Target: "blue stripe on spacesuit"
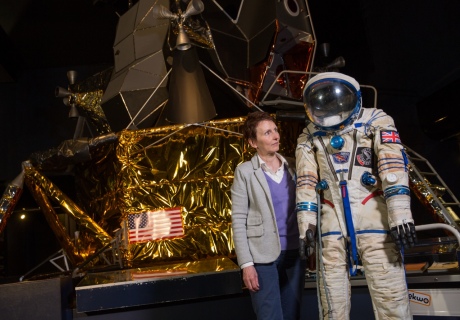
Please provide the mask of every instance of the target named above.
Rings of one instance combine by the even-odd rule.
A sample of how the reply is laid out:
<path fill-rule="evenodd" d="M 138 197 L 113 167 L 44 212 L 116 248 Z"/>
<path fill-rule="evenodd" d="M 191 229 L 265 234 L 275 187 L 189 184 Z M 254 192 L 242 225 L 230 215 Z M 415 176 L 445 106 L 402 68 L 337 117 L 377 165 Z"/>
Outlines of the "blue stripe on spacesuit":
<path fill-rule="evenodd" d="M 379 174 L 380 174 L 385 171 L 387 171 L 393 169 L 406 170 L 407 166 L 403 158 L 383 158 L 379 160 L 377 169 L 378 169 Z"/>
<path fill-rule="evenodd" d="M 401 152 L 404 160 L 405 168 L 406 173 L 408 170 L 407 165 L 408 167 L 408 159 L 406 154 L 404 150 L 405 149 L 401 149 Z"/>
<path fill-rule="evenodd" d="M 301 176 L 298 176 L 297 179 L 297 187 L 301 187 L 305 185 L 313 187 L 316 187 L 317 182 L 317 178 L 315 176 L 311 175 L 305 175 Z"/>
<path fill-rule="evenodd" d="M 318 207 L 317 203 L 311 202 L 298 202 L 296 206 L 296 211 L 307 211 L 318 212 Z"/>
<path fill-rule="evenodd" d="M 351 210 L 348 193 L 346 180 L 341 180 L 340 184 L 342 192 L 342 199 L 344 212 L 347 231 L 349 239 L 348 246 L 348 250 L 350 255 L 349 259 L 350 269 L 350 275 L 354 276 L 357 272 L 358 258 L 356 240 L 355 232 L 353 223 Z"/>
<path fill-rule="evenodd" d="M 326 136 L 327 134 L 327 132 L 321 131 L 317 131 L 313 133 L 313 136 Z"/>
<path fill-rule="evenodd" d="M 383 169 L 379 169 L 378 172 L 381 173 L 388 170 L 393 169 L 400 169 L 405 170 L 405 166 L 389 166 L 391 167 L 387 167 Z"/>
<path fill-rule="evenodd" d="M 376 229 L 371 229 L 369 230 L 362 230 L 356 231 L 356 234 L 369 234 L 373 233 L 378 234 L 389 234 L 389 232 L 388 230 Z M 333 235 L 342 235 L 342 232 L 340 231 L 329 231 L 331 232 L 326 232 L 321 234 L 321 237 L 325 237 Z"/>
<path fill-rule="evenodd" d="M 384 163 L 378 166 L 381 166 L 385 164 L 392 164 L 394 163 L 405 164 L 404 159 L 402 158 L 393 158 L 387 157 L 389 158 L 383 158 L 379 159 L 379 163 Z"/>
<path fill-rule="evenodd" d="M 377 230 L 360 230 L 355 233 L 360 234 L 366 234 L 370 233 L 385 234 L 389 234 L 389 231 L 387 230 L 383 230 L 379 229 Z"/>
<path fill-rule="evenodd" d="M 403 158 L 385 158 L 383 159 L 379 159 L 379 164 L 378 166 L 379 168 L 385 165 L 396 164 L 401 165 L 405 165 L 404 160 Z"/>
<path fill-rule="evenodd" d="M 324 237 L 332 235 L 342 235 L 342 232 L 340 231 L 332 231 L 330 232 L 323 233 L 322 232 L 321 237 Z"/>
<path fill-rule="evenodd" d="M 384 198 L 387 199 L 390 197 L 397 195 L 410 195 L 410 188 L 404 185 L 397 185 L 386 188 L 384 191 Z"/>

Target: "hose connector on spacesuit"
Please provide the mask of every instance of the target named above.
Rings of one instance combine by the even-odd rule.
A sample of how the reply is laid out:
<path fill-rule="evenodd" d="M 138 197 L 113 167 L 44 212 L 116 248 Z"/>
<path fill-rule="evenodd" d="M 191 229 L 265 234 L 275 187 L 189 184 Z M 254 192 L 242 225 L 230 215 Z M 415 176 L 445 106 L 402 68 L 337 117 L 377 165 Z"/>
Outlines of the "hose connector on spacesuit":
<path fill-rule="evenodd" d="M 377 180 L 375 176 L 373 176 L 369 171 L 368 173 L 367 171 L 363 173 L 361 177 L 361 181 L 362 185 L 367 186 L 374 186 L 377 184 Z"/>

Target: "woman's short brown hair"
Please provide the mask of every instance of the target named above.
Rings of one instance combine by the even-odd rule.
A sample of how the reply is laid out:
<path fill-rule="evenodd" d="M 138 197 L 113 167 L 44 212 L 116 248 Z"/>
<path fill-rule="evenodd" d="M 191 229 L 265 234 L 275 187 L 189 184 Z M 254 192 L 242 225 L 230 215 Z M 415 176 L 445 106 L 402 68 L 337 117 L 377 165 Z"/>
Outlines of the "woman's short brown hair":
<path fill-rule="evenodd" d="M 256 128 L 261 121 L 266 121 L 264 120 L 271 121 L 275 123 L 276 123 L 274 119 L 269 113 L 261 111 L 254 111 L 256 112 L 249 113 L 243 125 L 243 136 L 246 141 L 251 140 L 249 139 L 256 140 L 257 136 Z"/>

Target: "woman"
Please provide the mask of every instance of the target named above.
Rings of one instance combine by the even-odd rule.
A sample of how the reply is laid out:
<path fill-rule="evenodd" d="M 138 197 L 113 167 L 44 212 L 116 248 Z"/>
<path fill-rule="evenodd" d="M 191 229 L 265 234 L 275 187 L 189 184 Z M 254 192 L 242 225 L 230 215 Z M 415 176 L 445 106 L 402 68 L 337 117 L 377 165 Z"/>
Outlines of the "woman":
<path fill-rule="evenodd" d="M 257 151 L 251 160 L 241 164 L 235 169 L 234 180 L 231 190 L 232 200 L 232 227 L 235 247 L 238 263 L 242 271 L 244 284 L 250 292 L 253 307 L 258 319 L 272 319 L 277 320 L 300 319 L 300 304 L 304 285 L 305 261 L 299 258 L 299 234 L 295 209 L 295 161 L 291 159 L 287 160 L 278 153 L 280 141 L 280 136 L 274 120 L 267 112 L 254 112 L 249 114 L 243 126 L 244 139 Z"/>

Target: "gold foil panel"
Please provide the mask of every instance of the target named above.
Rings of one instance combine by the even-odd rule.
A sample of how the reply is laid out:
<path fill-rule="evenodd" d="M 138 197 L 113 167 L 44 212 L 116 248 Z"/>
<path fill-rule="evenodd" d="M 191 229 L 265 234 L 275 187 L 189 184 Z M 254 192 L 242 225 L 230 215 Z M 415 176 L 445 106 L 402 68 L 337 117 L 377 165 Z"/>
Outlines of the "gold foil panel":
<path fill-rule="evenodd" d="M 71 86 L 71 90 L 74 94 L 74 98 L 78 109 L 81 115 L 84 116 L 87 121 L 93 125 L 98 134 L 104 134 L 112 131 L 100 103 L 104 92 L 109 84 L 113 72 L 113 68 L 108 68 L 76 84 Z"/>
<path fill-rule="evenodd" d="M 42 189 L 37 185 L 35 180 L 28 177 L 25 180 L 25 181 L 35 200 L 40 207 L 46 219 L 48 224 L 53 231 L 56 236 L 59 243 L 66 253 L 69 259 L 74 266 L 80 263 L 84 260 L 83 256 L 79 254 L 78 249 L 74 245 L 66 230 L 60 222 L 58 216 L 55 211 L 51 203 L 47 197 Z"/>
<path fill-rule="evenodd" d="M 103 90 L 94 91 L 79 93 L 75 94 L 76 103 L 79 110 L 84 114 L 86 119 L 91 123 L 92 123 L 98 134 L 104 134 L 112 132 L 112 131 L 101 106 L 101 101 L 103 94 Z"/>
<path fill-rule="evenodd" d="M 233 177 L 233 169 L 244 159 L 245 147 L 240 134 L 241 119 L 209 122 L 206 127 L 193 125 L 168 127 L 137 131 L 126 131 L 121 134 L 119 147 L 117 151 L 118 159 L 122 164 L 119 176 L 123 181 L 123 216 L 127 213 L 181 206 L 184 225 L 184 238 L 154 241 L 144 244 L 133 244 L 129 246 L 130 258 L 135 262 L 154 260 L 158 261 L 175 259 L 196 260 L 214 256 L 231 256 L 233 248 L 231 230 L 231 208 L 230 189 Z"/>
<path fill-rule="evenodd" d="M 95 213 L 94 219 L 106 230 L 114 230 L 125 225 L 127 214 L 182 206 L 182 217 L 184 224 L 184 238 L 161 240 L 144 243 L 130 244 L 126 253 L 126 259 L 134 264 L 155 261 L 180 260 L 196 260 L 214 256 L 233 256 L 233 242 L 231 232 L 231 204 L 230 189 L 233 178 L 233 171 L 240 162 L 249 159 L 250 155 L 240 133 L 243 117 L 210 122 L 205 125 L 179 125 L 133 131 L 123 131 L 119 133 L 119 141 L 115 154 L 109 155 L 97 165 L 86 164 L 78 182 L 79 195 L 87 212 Z"/>
<path fill-rule="evenodd" d="M 441 197 L 436 195 L 435 192 L 441 192 L 442 190 L 435 185 L 433 185 L 425 178 L 421 179 L 416 173 L 412 167 L 410 167 L 409 170 L 410 187 L 411 189 L 422 204 L 435 216 L 436 220 L 450 225 L 460 231 L 459 218 L 451 208 L 444 210 L 442 203 L 444 202 Z"/>
<path fill-rule="evenodd" d="M 79 168 L 83 171 L 78 174 L 78 194 L 86 212 L 91 212 L 94 218 L 109 234 L 120 227 L 124 228 L 125 264 L 135 266 L 152 262 L 182 260 L 197 260 L 210 257 L 223 256 L 234 257 L 234 247 L 231 228 L 231 198 L 230 189 L 233 182 L 233 172 L 238 164 L 251 158 L 254 150 L 249 148 L 242 138 L 241 127 L 245 117 L 206 122 L 205 124 L 167 126 L 134 131 L 126 130 L 119 133 L 118 144 L 114 153 L 108 155 L 96 165 L 87 163 Z M 184 227 L 184 237 L 178 238 L 128 244 L 126 220 L 129 214 L 166 209 L 180 206 Z M 303 124 L 292 123 L 279 123 L 281 135 L 281 154 L 288 156 L 294 155 L 295 141 Z"/>
<path fill-rule="evenodd" d="M 229 259 L 230 258 L 223 258 L 207 259 L 199 261 L 195 261 L 176 263 L 165 264 L 149 267 L 142 267 L 124 270 L 110 272 L 88 273 L 78 285 L 78 289 L 83 289 L 92 286 L 109 285 L 120 284 L 125 282 L 136 281 L 155 280 L 163 278 L 171 279 L 171 277 L 177 276 L 184 277 L 202 274 L 207 274 L 215 272 L 238 271 L 238 266 Z"/>
<path fill-rule="evenodd" d="M 25 180 L 36 201 L 38 202 L 45 215 L 47 220 L 61 245 L 70 256 L 80 256 L 85 258 L 98 249 L 108 244 L 112 239 L 103 228 L 102 228 L 83 211 L 66 195 L 47 178 L 40 173 L 31 166 L 25 166 Z M 59 222 L 57 216 L 52 207 L 50 200 L 56 203 L 71 216 L 82 229 L 91 235 L 82 235 L 81 239 L 82 248 L 73 248 L 73 245 L 69 243 L 69 238 L 64 227 Z M 82 260 L 75 258 L 73 262 L 78 262 Z"/>

